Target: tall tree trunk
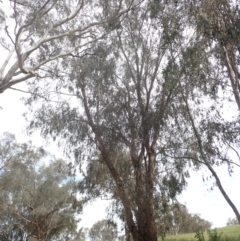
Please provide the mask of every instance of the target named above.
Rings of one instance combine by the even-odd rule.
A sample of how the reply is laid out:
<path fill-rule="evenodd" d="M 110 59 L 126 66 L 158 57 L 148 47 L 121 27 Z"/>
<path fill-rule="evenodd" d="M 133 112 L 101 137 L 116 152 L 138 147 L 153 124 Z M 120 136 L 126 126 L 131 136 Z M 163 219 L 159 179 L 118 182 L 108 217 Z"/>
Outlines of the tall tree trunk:
<path fill-rule="evenodd" d="M 225 191 L 217 174 L 212 167 L 207 161 L 203 161 L 205 162 L 205 164 L 210 171 L 214 177 L 216 181 L 218 187 L 223 196 L 228 203 L 232 209 L 240 225 L 240 214 L 236 207 L 229 197 Z"/>
<path fill-rule="evenodd" d="M 138 233 L 139 227 L 137 227 L 133 219 L 132 210 L 128 199 L 125 191 L 123 182 L 119 176 L 116 170 L 109 159 L 106 151 L 105 150 L 104 146 L 101 146 L 100 148 L 103 159 L 109 170 L 114 181 L 116 185 L 118 190 L 118 194 L 122 202 L 124 209 L 125 213 L 126 221 L 128 228 L 131 233 L 134 240 L 135 241 L 141 241 L 143 240 L 139 239 L 139 231 Z"/>
<path fill-rule="evenodd" d="M 154 152 L 155 151 L 150 148 L 147 149 L 148 157 L 148 167 L 146 179 L 146 191 L 147 195 L 146 204 L 146 239 L 143 240 L 145 241 L 149 240 L 153 241 L 157 241 L 157 233 L 156 226 L 154 218 L 154 209 L 153 205 L 154 193 L 154 178 L 155 162 L 156 156 Z"/>
<path fill-rule="evenodd" d="M 84 84 L 83 86 L 82 84 L 81 88 L 83 96 L 83 101 L 85 112 L 87 116 L 89 124 L 92 130 L 95 135 L 95 138 L 98 145 L 99 150 L 101 153 L 103 160 L 109 171 L 113 179 L 118 190 L 118 195 L 123 205 L 126 219 L 127 226 L 134 240 L 135 241 L 139 241 L 139 236 L 138 229 L 133 219 L 132 211 L 129 199 L 128 198 L 124 188 L 124 184 L 117 171 L 113 165 L 110 159 L 106 149 L 103 141 L 96 125 L 95 125 L 91 115 L 90 112 L 89 108 L 86 93 Z"/>
<path fill-rule="evenodd" d="M 232 209 L 240 225 L 240 214 L 238 210 L 234 204 L 225 191 L 217 174 L 214 170 L 210 163 L 208 161 L 204 153 L 202 142 L 200 135 L 197 129 L 189 107 L 188 102 L 184 96 L 183 94 L 182 94 L 190 120 L 193 130 L 195 136 L 197 140 L 198 145 L 201 157 L 203 161 L 203 162 L 200 163 L 204 163 L 206 167 L 207 167 L 214 177 L 216 181 L 218 187 L 220 191 L 224 198 Z"/>
<path fill-rule="evenodd" d="M 231 84 L 235 99 L 236 102 L 239 110 L 240 112 L 240 91 L 239 80 L 239 76 L 238 71 L 236 67 L 233 59 L 232 60 L 230 59 L 228 51 L 226 47 L 224 46 L 222 46 L 222 49 L 224 53 L 225 63 L 226 63 L 228 75 L 230 79 Z M 233 56 L 235 55 L 233 54 L 230 55 Z M 235 57 L 231 57 L 233 58 Z"/>

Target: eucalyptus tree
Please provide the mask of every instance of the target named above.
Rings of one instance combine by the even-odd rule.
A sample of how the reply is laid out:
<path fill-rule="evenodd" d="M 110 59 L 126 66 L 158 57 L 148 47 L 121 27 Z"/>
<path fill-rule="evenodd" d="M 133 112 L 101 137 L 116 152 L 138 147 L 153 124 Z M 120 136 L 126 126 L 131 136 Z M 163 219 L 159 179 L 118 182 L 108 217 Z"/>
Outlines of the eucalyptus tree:
<path fill-rule="evenodd" d="M 222 80 L 221 71 L 217 66 L 216 62 L 212 61 L 211 52 L 206 51 L 206 46 L 200 42 L 194 42 L 176 58 L 172 58 L 174 69 L 171 77 L 179 82 L 179 91 L 181 94 L 179 101 L 174 103 L 176 109 L 178 113 L 178 117 L 175 121 L 178 131 L 172 138 L 171 143 L 176 143 L 172 146 L 178 146 L 178 149 L 173 148 L 165 151 L 165 154 L 170 157 L 181 160 L 191 160 L 194 167 L 198 170 L 203 166 L 207 167 L 211 177 L 213 177 L 215 181 L 214 185 L 216 185 L 225 199 L 232 209 L 240 222 L 240 217 L 239 212 L 234 202 L 229 196 L 216 170 L 216 167 L 223 164 L 227 165 L 229 174 L 232 174 L 234 167 L 240 167 L 239 162 L 240 158 L 238 150 L 240 146 L 239 133 L 239 125 L 238 116 L 235 112 L 232 116 L 227 115 L 225 107 L 232 98 L 228 91 L 222 90 L 219 86 L 220 81 Z"/>
<path fill-rule="evenodd" d="M 117 227 L 114 223 L 107 220 L 101 220 L 93 224 L 89 231 L 89 236 L 90 240 L 95 241 L 112 241 L 117 240 L 118 236 Z"/>
<path fill-rule="evenodd" d="M 228 226 L 235 225 L 239 224 L 238 220 L 235 218 L 228 218 L 226 225 Z"/>
<path fill-rule="evenodd" d="M 107 178 L 102 178 L 110 196 L 120 203 L 120 209 L 128 231 L 135 241 L 146 240 L 157 240 L 157 232 L 155 222 L 155 215 L 158 207 L 163 207 L 159 203 L 167 205 L 170 199 L 174 199 L 177 194 L 184 188 L 186 174 L 184 169 L 186 162 L 165 157 L 164 149 L 172 145 L 168 141 L 169 136 L 177 129 L 172 125 L 177 114 L 173 104 L 179 97 L 179 83 L 171 78 L 172 66 L 171 55 L 177 55 L 184 46 L 182 39 L 184 28 L 185 14 L 184 10 L 171 5 L 161 5 L 158 10 L 161 14 L 153 18 L 151 9 L 148 1 L 144 1 L 140 7 L 131 10 L 122 21 L 118 21 L 111 27 L 114 31 L 103 40 L 91 46 L 83 58 L 68 58 L 67 63 L 71 74 L 55 87 L 52 82 L 46 85 L 46 93 L 59 89 L 66 96 L 50 99 L 55 102 L 44 102 L 41 108 L 34 112 L 34 116 L 30 124 L 31 129 L 40 128 L 43 136 L 57 138 L 73 150 L 76 160 L 80 162 L 84 174 L 84 168 L 83 161 L 87 161 L 87 168 L 91 169 L 94 163 L 97 169 L 106 171 Z M 100 195 L 105 193 L 97 183 L 92 184 L 97 186 L 93 195 Z M 97 181 L 101 173 L 92 171 L 91 177 Z M 38 93 L 28 100 L 29 105 L 38 99 Z M 128 5 L 129 0 L 123 3 Z M 86 181 L 86 188 L 92 188 L 88 186 Z"/>
<path fill-rule="evenodd" d="M 165 153 L 167 156 L 183 160 L 189 159 L 198 170 L 202 165 L 206 166 L 209 171 L 211 176 L 215 179 L 215 184 L 219 189 L 221 193 L 234 212 L 240 222 L 240 215 L 236 206 L 227 193 L 221 180 L 215 168 L 222 164 L 227 164 L 230 176 L 234 166 L 240 167 L 239 162 L 240 158 L 238 150 L 240 146 L 239 133 L 239 116 L 235 109 L 231 108 L 231 116 L 226 113 L 226 105 L 232 105 L 232 93 L 227 81 L 224 71 L 216 60 L 220 53 L 217 44 L 209 45 L 208 41 L 200 35 L 198 24 L 205 24 L 196 18 L 196 15 L 191 13 L 191 21 L 187 22 L 196 30 L 192 36 L 191 41 L 186 49 L 183 50 L 179 56 L 172 56 L 172 79 L 177 81 L 179 85 L 179 91 L 181 94 L 179 101 L 174 103 L 175 107 L 178 111 L 178 118 L 175 123 L 178 128 L 177 134 L 172 138 L 172 142 L 180 149 L 169 150 Z M 210 30 L 203 27 L 204 32 Z"/>
<path fill-rule="evenodd" d="M 237 24 L 239 11 L 238 10 L 238 1 L 224 1 L 188 1 L 178 2 L 178 5 L 182 5 L 186 10 L 188 17 L 187 25 L 189 37 L 184 38 L 188 43 L 187 48 L 183 49 L 179 55 L 171 55 L 171 80 L 179 83 L 180 98 L 174 104 L 177 115 L 174 125 L 178 130 L 172 137 L 171 143 L 173 148 L 165 149 L 165 155 L 180 160 L 191 160 L 194 167 L 198 170 L 204 166 L 209 170 L 210 174 L 215 180 L 214 184 L 218 187 L 221 193 L 234 212 L 240 222 L 240 216 L 236 206 L 228 195 L 220 178 L 215 168 L 222 164 L 227 164 L 229 173 L 231 176 L 234 166 L 239 167 L 240 156 L 238 150 L 240 146 L 239 133 L 239 115 L 232 103 L 234 101 L 238 104 L 238 87 L 239 83 L 238 74 L 238 51 Z M 152 1 L 153 5 L 154 15 L 159 15 L 158 10 L 159 2 Z"/>
<path fill-rule="evenodd" d="M 188 68 L 184 67 L 185 83 L 186 81 L 186 71 L 193 71 L 193 68 L 201 70 L 202 74 L 197 78 L 195 77 L 194 81 L 199 83 L 196 89 L 198 93 L 198 97 L 194 96 L 183 85 L 182 92 L 182 97 L 189 122 L 191 126 L 195 140 L 194 148 L 199 153 L 193 158 L 206 166 L 216 181 L 216 185 L 234 212 L 239 223 L 240 223 L 240 214 L 236 206 L 227 193 L 214 167 L 223 164 L 227 164 L 230 176 L 233 171 L 233 167 L 240 167 L 240 156 L 238 151 L 240 146 L 239 133 L 239 113 L 232 103 L 236 102 L 236 106 L 240 111 L 239 92 L 239 42 L 238 35 L 239 29 L 238 25 L 239 19 L 239 1 L 232 1 L 224 0 L 222 1 L 199 1 L 196 7 L 192 12 L 196 28 L 195 48 L 191 48 L 192 53 L 189 55 L 185 53 L 185 57 L 190 60 Z M 191 104 L 197 100 L 203 102 L 197 107 L 198 113 L 196 115 L 196 108 Z M 195 61 L 193 55 L 201 62 Z M 204 62 L 208 65 L 203 68 Z M 187 82 L 191 84 L 190 78 Z"/>
<path fill-rule="evenodd" d="M 74 188 L 74 178 L 68 165 L 62 160 L 57 160 L 52 156 L 48 155 L 43 149 L 34 148 L 27 144 L 17 144 L 12 135 L 7 134 L 2 139 L 0 144 L 1 154 L 1 161 L 5 163 L 0 172 L 0 234 L 1 240 L 12 241 L 19 240 L 23 241 L 30 240 L 48 241 L 49 240 L 64 240 L 78 236 L 77 227 L 78 220 L 76 216 L 82 209 L 82 203 L 76 199 Z M 44 165 L 44 162 L 48 162 L 50 165 Z M 10 155 L 11 161 L 8 160 Z"/>
<path fill-rule="evenodd" d="M 169 228 L 169 233 L 176 235 L 179 233 L 193 233 L 199 231 L 197 230 L 202 230 L 204 231 L 211 228 L 212 224 L 208 221 L 204 219 L 198 214 L 194 214 L 189 212 L 186 206 L 180 203 L 178 203 L 171 206 L 170 207 L 171 211 L 170 209 L 171 222 Z"/>
<path fill-rule="evenodd" d="M 125 13 L 140 2 L 133 0 L 123 5 L 122 0 L 118 1 L 104 0 L 95 1 L 87 0 L 88 1 L 80 0 L 43 0 L 32 1 L 22 0 L 7 0 L 5 1 L 0 1 L 0 25 L 1 37 L 0 39 L 1 51 L 5 50 L 6 56 L 0 68 L 0 93 L 2 93 L 7 89 L 18 83 L 31 79 L 33 79 L 37 82 L 48 77 L 53 79 L 65 76 L 66 72 L 62 71 L 64 68 L 64 57 L 81 57 L 85 49 L 89 48 L 89 44 L 97 41 L 107 34 L 107 29 L 103 26 L 110 25 L 114 25 L 117 19 L 122 19 Z M 109 7 L 114 4 L 114 8 Z"/>
<path fill-rule="evenodd" d="M 226 79 L 227 79 L 235 99 L 238 108 L 240 111 L 240 83 L 239 64 L 240 44 L 239 40 L 240 28 L 240 12 L 239 7 L 240 1 L 225 0 L 209 1 L 201 1 L 201 4 L 198 5 L 198 9 L 195 15 L 197 19 L 197 28 L 200 34 L 209 44 L 210 48 L 214 49 L 215 53 L 215 61 L 218 61 L 219 66 L 222 66 L 222 74 L 225 78 L 224 79 L 226 83 Z M 219 84 L 227 86 L 223 81 Z"/>
<path fill-rule="evenodd" d="M 239 131 L 239 125 L 235 121 L 231 122 L 224 122 L 224 118 L 219 114 L 218 109 L 215 109 L 214 105 L 210 106 L 208 111 L 204 113 L 198 109 L 199 113 L 198 115 L 193 108 L 190 103 L 189 97 L 183 96 L 183 101 L 185 104 L 186 116 L 190 125 L 192 129 L 192 138 L 187 145 L 189 145 L 184 154 L 195 162 L 205 165 L 210 172 L 212 177 L 215 179 L 215 183 L 218 188 L 225 199 L 232 209 L 237 218 L 240 224 L 240 214 L 233 200 L 229 196 L 215 168 L 215 166 L 218 166 L 222 164 L 228 164 L 228 169 L 230 176 L 233 171 L 233 167 L 236 165 L 239 167 L 238 163 L 234 161 L 234 153 L 235 157 L 239 158 L 238 152 L 235 148 L 236 146 L 239 147 L 239 139 L 238 135 Z M 183 90 L 184 94 L 187 93 Z M 199 115 L 201 116 L 199 119 Z"/>

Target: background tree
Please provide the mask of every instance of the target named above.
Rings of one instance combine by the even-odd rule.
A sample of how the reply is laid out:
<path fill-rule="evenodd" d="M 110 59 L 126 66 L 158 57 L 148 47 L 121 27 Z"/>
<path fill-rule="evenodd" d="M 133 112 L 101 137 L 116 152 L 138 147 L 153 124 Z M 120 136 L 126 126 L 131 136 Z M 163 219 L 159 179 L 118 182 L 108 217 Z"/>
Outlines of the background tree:
<path fill-rule="evenodd" d="M 211 223 L 208 221 L 201 218 L 200 215 L 196 214 L 189 213 L 189 212 L 186 206 L 180 203 L 176 202 L 168 206 L 167 212 L 160 214 L 158 219 L 157 220 L 157 227 L 159 236 L 163 237 L 167 234 L 172 234 L 176 235 L 180 233 L 193 233 L 199 230 L 203 230 L 203 231 L 211 228 Z"/>
<path fill-rule="evenodd" d="M 97 222 L 90 228 L 89 232 L 89 236 L 90 240 L 95 241 L 112 241 L 117 240 L 118 236 L 117 228 L 116 224 L 111 221 L 107 220 L 102 220 Z"/>
<path fill-rule="evenodd" d="M 236 225 L 239 224 L 238 220 L 235 218 L 228 218 L 226 225 L 228 226 L 232 225 Z"/>
<path fill-rule="evenodd" d="M 189 213 L 189 212 L 186 206 L 181 204 L 173 210 L 173 224 L 172 228 L 173 232 L 175 229 L 175 235 L 177 229 L 179 233 L 193 233 L 198 231 L 199 230 L 203 230 L 203 231 L 211 228 L 211 223 L 208 221 L 201 218 L 199 214 L 195 214 Z"/>
<path fill-rule="evenodd" d="M 23 241 L 32 239 L 42 241 L 67 239 L 78 235 L 76 229 L 78 220 L 76 216 L 82 209 L 82 203 L 76 199 L 74 187 L 74 178 L 68 165 L 62 160 L 57 160 L 52 156 L 48 155 L 42 148 L 38 149 L 26 144 L 17 144 L 13 136 L 9 134 L 5 134 L 0 143 L 1 156 L 1 160 L 5 165 L 1 167 L 0 178 L 0 186 L 1 190 L 0 199 L 0 234 L 3 240 L 19 240 Z M 50 163 L 46 166 L 43 162 Z"/>
<path fill-rule="evenodd" d="M 0 2 L 1 9 L 8 9 L 4 12 L 1 10 L 0 15 L 0 30 L 1 32 L 0 45 L 8 54 L 0 69 L 0 93 L 18 83 L 34 78 L 34 82 L 39 82 L 42 78 L 60 79 L 67 74 L 61 71 L 64 67 L 64 56 L 75 58 L 84 55 L 84 51 L 88 48 L 90 43 L 95 42 L 105 36 L 110 29 L 103 27 L 112 23 L 118 19 L 120 20 L 126 12 L 134 6 L 134 0 L 123 6 L 121 1 L 114 2 L 114 10 L 109 6 L 113 5 L 113 1 L 104 0 L 94 1 L 95 2 L 82 0 L 74 1 L 71 0 L 63 1 L 48 0 L 42 1 L 9 0 Z M 44 94 L 42 98 L 47 98 Z"/>

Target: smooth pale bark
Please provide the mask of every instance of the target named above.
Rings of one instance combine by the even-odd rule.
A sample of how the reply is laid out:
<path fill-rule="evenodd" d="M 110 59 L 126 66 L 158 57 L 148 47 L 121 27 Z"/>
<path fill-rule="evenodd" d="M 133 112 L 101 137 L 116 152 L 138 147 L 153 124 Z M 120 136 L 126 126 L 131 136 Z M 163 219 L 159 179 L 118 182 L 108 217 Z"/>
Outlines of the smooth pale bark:
<path fill-rule="evenodd" d="M 239 75 L 238 70 L 234 63 L 234 59 L 230 60 L 229 54 L 227 48 L 224 46 L 222 46 L 223 52 L 224 52 L 225 62 L 227 67 L 228 73 L 228 75 L 230 79 L 231 84 L 235 99 L 236 102 L 239 110 L 240 112 L 240 92 L 239 79 Z M 234 54 L 231 55 L 234 56 Z"/>
<path fill-rule="evenodd" d="M 135 4 L 135 0 L 131 0 L 127 6 L 123 9 L 121 9 L 121 5 L 116 11 L 115 15 L 110 17 L 105 17 L 98 21 L 93 21 L 85 25 L 75 24 L 75 27 L 69 27 L 79 15 L 88 6 L 84 0 L 79 0 L 75 8 L 68 14 L 51 25 L 49 25 L 47 29 L 43 29 L 41 36 L 35 35 L 31 33 L 30 37 L 26 38 L 29 34 L 30 29 L 37 18 L 43 19 L 54 7 L 56 3 L 51 5 L 51 1 L 47 0 L 35 13 L 28 23 L 18 27 L 18 19 L 15 20 L 14 36 L 11 36 L 6 25 L 5 30 L 5 34 L 10 39 L 11 45 L 11 49 L 2 66 L 0 66 L 0 93 L 2 93 L 9 88 L 17 84 L 36 77 L 43 78 L 47 76 L 41 76 L 38 72 L 41 67 L 71 54 L 78 50 L 82 50 L 87 45 L 97 41 L 105 36 L 107 33 L 103 33 L 95 35 L 95 30 L 93 29 L 97 26 L 101 26 L 121 17 L 131 9 L 139 5 L 140 3 Z M 84 43 L 80 42 L 71 46 L 62 46 L 61 52 L 52 56 L 51 55 L 47 56 L 45 60 L 41 60 L 41 55 L 40 57 L 35 53 L 46 44 L 52 45 L 52 42 L 64 39 L 70 40 L 74 36 L 80 39 L 84 39 Z M 17 1 L 13 1 L 13 15 L 18 16 L 17 8 L 18 4 Z M 60 27 L 66 30 L 58 34 L 53 34 L 53 30 L 57 32 Z M 11 64 L 12 56 L 16 56 L 16 60 Z M 32 43 L 29 43 L 30 39 Z M 4 48 L 6 46 L 2 44 Z"/>

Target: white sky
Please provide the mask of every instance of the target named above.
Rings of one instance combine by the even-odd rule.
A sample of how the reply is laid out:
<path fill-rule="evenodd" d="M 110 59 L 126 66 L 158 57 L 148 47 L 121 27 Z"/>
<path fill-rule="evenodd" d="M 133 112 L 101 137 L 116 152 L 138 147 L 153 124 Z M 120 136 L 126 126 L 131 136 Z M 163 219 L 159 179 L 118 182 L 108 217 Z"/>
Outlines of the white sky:
<path fill-rule="evenodd" d="M 208 220 L 213 223 L 213 227 L 220 227 L 225 225 L 229 217 L 234 217 L 234 213 L 223 198 L 219 190 L 215 187 L 213 191 L 207 191 L 211 187 L 210 183 L 202 183 L 202 173 L 193 172 L 188 182 L 188 186 L 181 196 L 179 201 L 185 203 L 190 212 L 201 214 L 201 217 Z M 44 140 L 37 133 L 30 137 L 26 136 L 25 130 L 26 124 L 25 120 L 22 116 L 22 113 L 27 110 L 20 99 L 24 94 L 23 93 L 11 90 L 7 90 L 2 94 L 0 94 L 0 105 L 3 109 L 0 112 L 0 135 L 6 131 L 14 133 L 18 142 L 24 142 L 31 140 L 34 146 L 40 146 L 44 145 Z M 226 166 L 224 167 L 220 167 L 217 171 L 228 194 L 240 211 L 240 168 L 236 167 L 234 175 L 229 178 Z M 99 201 L 88 206 L 84 211 L 80 225 L 84 227 L 91 227 L 96 221 L 104 218 L 105 214 L 105 209 L 107 205 L 107 202 Z M 59 157 L 60 150 L 53 144 L 44 148 L 51 153 Z M 18 84 L 16 88 L 22 88 L 25 84 Z M 205 170 L 206 174 L 207 170 Z"/>

